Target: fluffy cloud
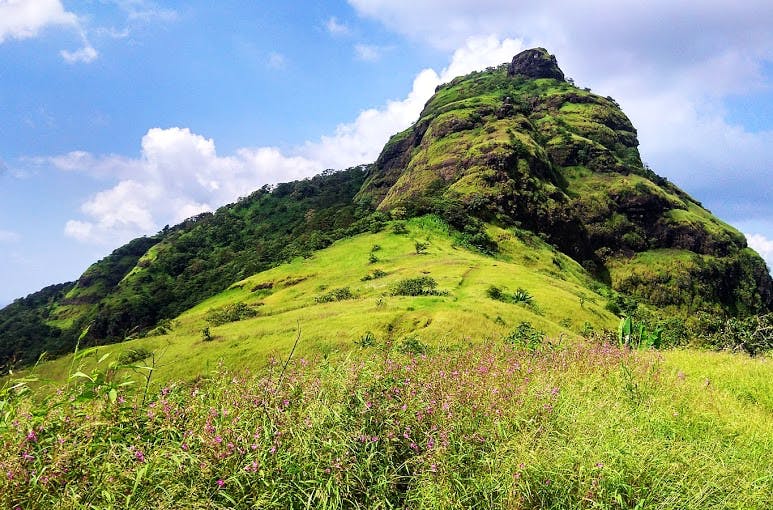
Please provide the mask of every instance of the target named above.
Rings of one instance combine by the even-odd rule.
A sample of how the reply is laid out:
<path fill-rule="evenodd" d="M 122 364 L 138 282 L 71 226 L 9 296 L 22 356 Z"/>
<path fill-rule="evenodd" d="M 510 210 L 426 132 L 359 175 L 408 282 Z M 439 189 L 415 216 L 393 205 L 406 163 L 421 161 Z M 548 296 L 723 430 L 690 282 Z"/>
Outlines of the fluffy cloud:
<path fill-rule="evenodd" d="M 766 0 L 714 0 L 679 2 L 665 0 L 637 3 L 600 0 L 581 2 L 546 0 L 539 2 L 513 2 L 509 0 L 429 0 L 422 2 L 403 0 L 348 0 L 360 15 L 377 20 L 401 35 L 444 50 L 457 47 L 471 36 L 492 33 L 523 41 L 528 46 L 544 46 L 557 55 L 561 68 L 581 86 L 590 85 L 599 93 L 615 97 L 638 128 L 643 158 L 657 171 L 699 197 L 716 212 L 730 221 L 773 218 L 770 179 L 773 156 L 773 131 L 751 132 L 728 120 L 724 100 L 730 95 L 753 93 L 770 86 L 763 65 L 773 62 L 773 31 L 769 30 L 773 13 L 773 3 Z"/>
<path fill-rule="evenodd" d="M 0 44 L 9 38 L 22 39 L 36 37 L 42 28 L 55 25 L 77 26 L 77 16 L 65 10 L 60 0 L 0 0 Z"/>
<path fill-rule="evenodd" d="M 486 38 L 470 38 L 464 46 L 455 52 L 448 67 L 440 71 L 425 69 L 418 74 L 408 95 L 402 100 L 390 101 L 380 108 L 365 110 L 352 122 L 339 125 L 333 134 L 301 145 L 285 154 L 275 147 L 242 148 L 227 156 L 217 154 L 214 141 L 184 128 L 150 129 L 142 139 L 140 158 L 131 158 L 115 155 L 98 156 L 87 152 L 77 151 L 55 157 L 34 159 L 32 163 L 51 165 L 63 171 L 83 172 L 97 178 L 117 180 L 116 185 L 92 195 L 81 207 L 82 218 L 69 220 L 65 226 L 65 234 L 81 241 L 114 245 L 138 235 L 153 233 L 166 224 L 172 224 L 204 211 L 208 211 L 249 193 L 264 184 L 281 182 L 310 176 L 328 168 L 342 168 L 374 161 L 389 136 L 408 127 L 418 116 L 425 103 L 438 85 L 456 76 L 503 61 L 522 47 L 520 41 Z"/>
<path fill-rule="evenodd" d="M 90 197 L 81 207 L 85 219 L 72 219 L 65 224 L 65 234 L 81 241 L 113 244 L 123 242 L 137 235 L 153 233 L 165 224 L 172 224 L 199 213 L 212 210 L 216 207 L 249 193 L 263 184 L 298 178 L 312 174 L 318 169 L 316 164 L 302 157 L 285 157 L 276 148 L 240 149 L 235 155 L 223 157 L 217 154 L 214 141 L 182 128 L 159 129 L 153 128 L 142 138 L 140 158 L 134 159 L 112 155 L 99 157 L 85 152 L 74 152 L 45 160 L 62 171 L 80 171 L 104 178 L 110 177 L 118 180 L 117 184 Z"/>
<path fill-rule="evenodd" d="M 773 241 L 760 234 L 746 234 L 747 239 L 749 246 L 759 253 L 766 261 L 769 269 L 773 269 Z"/>
<path fill-rule="evenodd" d="M 42 29 L 51 26 L 66 26 L 77 31 L 82 42 L 82 48 L 74 51 L 62 50 L 60 54 L 64 61 L 70 64 L 92 62 L 98 57 L 98 53 L 89 42 L 77 16 L 73 13 L 66 11 L 60 0 L 0 0 L 0 44 L 9 38 L 22 39 L 36 37 Z"/>

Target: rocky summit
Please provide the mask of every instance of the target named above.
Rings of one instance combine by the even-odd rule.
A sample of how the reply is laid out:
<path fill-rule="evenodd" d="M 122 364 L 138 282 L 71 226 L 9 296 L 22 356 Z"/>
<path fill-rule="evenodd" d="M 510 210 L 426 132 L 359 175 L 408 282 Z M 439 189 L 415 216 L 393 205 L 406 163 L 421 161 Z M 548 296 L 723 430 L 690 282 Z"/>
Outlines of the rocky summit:
<path fill-rule="evenodd" d="M 557 63 L 556 57 L 543 48 L 537 48 L 524 51 L 516 55 L 508 67 L 508 76 L 521 76 L 532 79 L 549 78 L 564 81 L 564 75 Z"/>

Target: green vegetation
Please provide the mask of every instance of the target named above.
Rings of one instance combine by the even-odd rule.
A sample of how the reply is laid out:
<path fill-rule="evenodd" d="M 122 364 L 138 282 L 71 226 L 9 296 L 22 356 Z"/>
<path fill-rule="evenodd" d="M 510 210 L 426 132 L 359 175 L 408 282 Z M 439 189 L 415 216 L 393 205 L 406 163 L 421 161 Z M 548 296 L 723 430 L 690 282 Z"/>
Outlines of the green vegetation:
<path fill-rule="evenodd" d="M 240 302 L 228 304 L 221 307 L 210 309 L 205 316 L 205 320 L 213 326 L 217 326 L 236 321 L 252 318 L 258 315 L 257 309 L 253 306 Z"/>
<path fill-rule="evenodd" d="M 355 357 L 275 360 L 257 374 L 220 369 L 192 384 L 170 382 L 147 396 L 141 387 L 121 386 L 121 372 L 92 372 L 40 401 L 31 397 L 22 380 L 0 389 L 0 507 L 71 508 L 445 508 L 655 508 L 676 509 L 765 508 L 773 497 L 769 459 L 773 456 L 770 416 L 773 411 L 773 365 L 767 360 L 707 352 L 676 351 L 660 354 L 589 343 L 550 348 L 500 344 L 426 353 L 426 346 L 413 337 L 396 348 L 362 346 L 362 354 Z"/>
<path fill-rule="evenodd" d="M 431 296 L 444 295 L 444 292 L 436 290 L 438 284 L 434 278 L 426 276 L 421 277 L 408 278 L 398 281 L 392 288 L 392 294 L 396 296 Z"/>

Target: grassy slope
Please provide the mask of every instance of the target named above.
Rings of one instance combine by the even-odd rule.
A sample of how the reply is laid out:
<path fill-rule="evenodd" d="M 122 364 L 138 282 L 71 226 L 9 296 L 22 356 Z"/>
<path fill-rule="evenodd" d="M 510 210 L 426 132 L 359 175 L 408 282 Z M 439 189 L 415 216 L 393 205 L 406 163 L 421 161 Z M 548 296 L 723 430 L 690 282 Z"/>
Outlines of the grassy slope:
<path fill-rule="evenodd" d="M 299 324 L 302 331 L 298 354 L 328 353 L 351 348 L 354 342 L 370 330 L 379 340 L 399 342 L 409 334 L 430 345 L 446 346 L 498 339 L 525 320 L 552 337 L 577 335 L 587 321 L 597 329 L 615 327 L 617 319 L 604 309 L 605 299 L 587 288 L 583 271 L 575 262 L 553 250 L 537 238 L 525 237 L 526 244 L 511 232 L 491 227 L 491 236 L 499 240 L 500 254 L 494 258 L 456 246 L 444 225 L 429 217 L 409 221 L 409 234 L 393 234 L 390 228 L 376 234 L 365 234 L 341 241 L 307 259 L 302 258 L 250 277 L 182 314 L 171 333 L 98 348 L 100 353 L 118 353 L 142 347 L 157 353 L 156 380 L 189 379 L 214 367 L 220 359 L 230 367 L 263 365 L 270 356 L 287 356 Z M 208 310 L 236 302 L 258 305 L 259 317 L 209 328 L 215 340 L 204 343 L 201 332 L 207 326 L 206 317 Z M 437 280 L 439 289 L 450 292 L 447 296 L 402 297 L 389 295 L 391 286 L 400 279 L 427 275 Z M 491 284 L 513 293 L 520 286 L 533 295 L 536 308 L 494 301 L 485 292 Z M 70 367 L 70 356 L 39 365 L 38 370 L 43 377 L 62 381 Z M 314 298 L 339 287 L 349 287 L 357 299 L 317 304 Z M 388 276 L 364 282 L 361 278 L 379 268 Z M 429 242 L 427 253 L 416 255 L 415 241 Z M 382 248 L 372 253 L 380 260 L 369 264 L 369 255 L 374 244 Z M 274 288 L 252 292 L 256 286 L 270 282 Z"/>

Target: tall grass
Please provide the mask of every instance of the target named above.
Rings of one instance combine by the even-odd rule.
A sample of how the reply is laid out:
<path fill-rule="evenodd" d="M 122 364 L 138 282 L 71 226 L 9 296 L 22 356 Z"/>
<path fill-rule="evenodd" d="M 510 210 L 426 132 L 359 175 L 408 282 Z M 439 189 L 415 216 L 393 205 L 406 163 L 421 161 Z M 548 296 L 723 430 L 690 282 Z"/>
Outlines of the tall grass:
<path fill-rule="evenodd" d="M 105 391 L 82 385 L 54 392 L 42 402 L 8 389 L 0 396 L 7 402 L 0 420 L 0 508 L 10 508 L 594 508 L 762 508 L 773 499 L 771 410 L 727 391 L 721 380 L 707 383 L 688 366 L 686 373 L 657 353 L 632 351 L 608 345 L 585 343 L 563 348 L 520 349 L 497 344 L 413 356 L 384 346 L 368 347 L 344 359 L 293 360 L 285 370 L 283 361 L 273 361 L 261 374 L 233 373 L 221 367 L 211 378 L 166 385 L 149 401 L 123 387 L 114 400 Z M 770 380 L 771 366 L 762 364 L 751 376 Z"/>

